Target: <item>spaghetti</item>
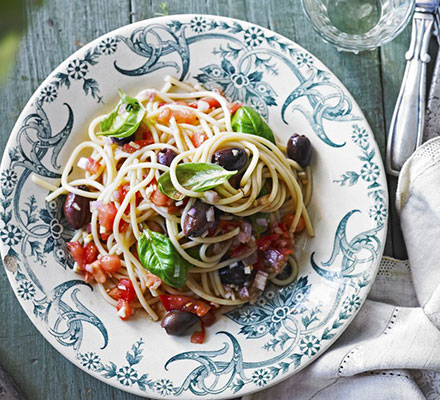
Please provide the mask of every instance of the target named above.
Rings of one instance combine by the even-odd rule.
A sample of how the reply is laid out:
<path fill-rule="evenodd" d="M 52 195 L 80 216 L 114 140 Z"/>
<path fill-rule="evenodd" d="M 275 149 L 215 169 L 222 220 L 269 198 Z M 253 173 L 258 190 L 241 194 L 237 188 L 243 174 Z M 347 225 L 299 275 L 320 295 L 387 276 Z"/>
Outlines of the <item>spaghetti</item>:
<path fill-rule="evenodd" d="M 211 91 L 168 77 L 162 90 L 145 89 L 132 98 L 125 96 L 113 113 L 97 116 L 88 127 L 89 140 L 83 142 L 73 150 L 63 170 L 60 187 L 49 186 L 54 191 L 46 197 L 48 201 L 62 195 L 68 195 L 65 208 L 66 217 L 78 230 L 68 245 L 74 259 L 76 271 L 84 275 L 87 281 L 97 280 L 100 294 L 111 304 L 118 307 L 118 315 L 125 320 L 135 308 L 144 309 L 153 320 L 158 320 L 164 296 L 190 297 L 215 307 L 222 305 L 235 306 L 256 299 L 270 279 L 277 285 L 288 285 L 297 276 L 297 265 L 293 255 L 294 234 L 304 229 L 313 237 L 313 228 L 306 208 L 312 194 L 311 169 L 286 156 L 286 147 L 276 143 L 268 126 L 255 111 L 227 100 L 218 89 Z M 254 126 L 261 125 L 262 132 L 247 132 L 244 126 L 249 120 Z M 168 249 L 166 254 L 160 252 L 164 245 Z"/>

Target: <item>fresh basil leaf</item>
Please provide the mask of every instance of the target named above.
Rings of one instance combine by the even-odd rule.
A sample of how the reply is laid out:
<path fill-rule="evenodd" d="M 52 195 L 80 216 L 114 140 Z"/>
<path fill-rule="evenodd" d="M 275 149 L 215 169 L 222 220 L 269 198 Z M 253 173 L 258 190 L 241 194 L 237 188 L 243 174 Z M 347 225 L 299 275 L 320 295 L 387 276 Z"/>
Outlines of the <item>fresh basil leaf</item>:
<path fill-rule="evenodd" d="M 229 178 L 237 173 L 237 171 L 229 171 L 216 164 L 206 163 L 186 163 L 177 165 L 176 170 L 176 175 L 179 182 L 184 188 L 197 192 L 203 192 L 213 188 L 226 182 Z M 176 190 L 172 183 L 169 171 L 167 171 L 158 178 L 158 187 L 163 194 L 175 200 L 181 200 L 184 196 Z"/>
<path fill-rule="evenodd" d="M 122 138 L 130 136 L 137 130 L 145 114 L 145 107 L 137 99 L 130 97 L 119 89 L 118 91 L 121 99 L 115 109 L 110 113 L 107 116 L 100 124 L 101 130 L 97 135 L 109 136 L 117 138 Z"/>
<path fill-rule="evenodd" d="M 177 251 L 168 237 L 160 233 L 149 230 L 145 230 L 137 242 L 137 248 L 140 261 L 147 270 L 162 279 L 162 281 L 171 286 L 177 288 L 182 287 L 186 284 L 188 270 L 192 267 Z"/>
<path fill-rule="evenodd" d="M 232 129 L 236 132 L 241 132 L 249 134 L 253 134 L 264 138 L 270 141 L 276 145 L 276 141 L 274 135 L 271 129 L 258 113 L 250 107 L 246 106 L 241 106 L 235 113 L 231 121 L 232 125 Z"/>
<path fill-rule="evenodd" d="M 252 225 L 253 229 L 256 234 L 257 241 L 259 238 L 260 240 L 261 233 L 263 233 L 268 229 L 269 225 L 269 214 L 267 213 L 258 213 L 251 215 L 248 217 Z M 259 219 L 264 219 L 268 222 L 266 226 L 262 226 L 257 223 L 258 218 Z"/>

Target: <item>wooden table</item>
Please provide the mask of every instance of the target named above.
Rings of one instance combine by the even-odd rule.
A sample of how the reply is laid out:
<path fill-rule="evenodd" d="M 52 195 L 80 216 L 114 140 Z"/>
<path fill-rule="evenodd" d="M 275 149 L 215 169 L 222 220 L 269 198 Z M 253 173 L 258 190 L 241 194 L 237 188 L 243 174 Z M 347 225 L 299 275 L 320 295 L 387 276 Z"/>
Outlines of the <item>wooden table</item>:
<path fill-rule="evenodd" d="M 166 9 L 169 14 L 198 13 L 222 15 L 249 21 L 271 29 L 302 45 L 325 63 L 351 92 L 365 114 L 370 124 L 383 155 L 385 151 L 386 135 L 403 74 L 404 66 L 404 54 L 409 44 L 410 28 L 406 29 L 396 40 L 378 50 L 357 55 L 337 52 L 333 47 L 321 41 L 304 16 L 299 0 L 166 0 Z M 2 119 L 0 141 L 0 149 L 2 154 L 15 122 L 29 98 L 39 85 L 54 68 L 82 45 L 107 32 L 130 23 L 155 16 L 163 11 L 160 0 L 47 0 L 42 7 L 32 6 L 28 9 L 29 24 L 28 31 L 21 44 L 16 64 L 8 80 L 0 90 L 0 107 Z M 118 390 L 91 377 L 77 368 L 58 353 L 46 342 L 29 320 L 19 305 L 8 283 L 4 270 L 0 267 L 0 362 L 17 384 L 27 399 L 39 400 L 100 399 L 131 399 L 140 398 Z M 396 213 L 393 209 L 396 178 L 390 178 L 388 183 L 391 209 L 385 254 L 399 258 L 406 257 L 402 238 Z"/>

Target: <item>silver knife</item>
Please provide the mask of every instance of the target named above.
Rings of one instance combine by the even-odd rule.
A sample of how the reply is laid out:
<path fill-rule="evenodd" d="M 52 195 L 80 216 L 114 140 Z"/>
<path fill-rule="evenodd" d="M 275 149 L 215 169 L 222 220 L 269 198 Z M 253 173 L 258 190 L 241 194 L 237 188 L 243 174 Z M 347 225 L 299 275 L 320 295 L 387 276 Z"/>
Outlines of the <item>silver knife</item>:
<path fill-rule="evenodd" d="M 440 135 L 440 20 L 439 9 L 435 16 L 435 32 L 439 46 L 434 68 L 427 101 L 427 105 L 425 117 L 425 128 L 423 138 L 423 142 Z"/>
<path fill-rule="evenodd" d="M 434 14 L 439 5 L 439 0 L 417 1 L 413 20 L 411 41 L 409 49 L 405 55 L 407 63 L 403 80 L 392 118 L 387 143 L 386 166 L 387 172 L 397 177 L 404 163 L 422 142 L 423 138 L 425 110 L 426 76 L 426 65 L 430 60 L 428 49 L 434 22 Z"/>

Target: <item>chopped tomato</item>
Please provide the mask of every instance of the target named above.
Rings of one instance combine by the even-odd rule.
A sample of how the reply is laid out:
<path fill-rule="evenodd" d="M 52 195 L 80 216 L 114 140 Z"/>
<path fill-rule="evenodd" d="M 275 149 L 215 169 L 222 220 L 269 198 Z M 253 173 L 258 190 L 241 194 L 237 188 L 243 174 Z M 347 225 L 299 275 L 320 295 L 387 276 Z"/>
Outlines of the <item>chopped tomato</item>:
<path fill-rule="evenodd" d="M 280 248 L 276 249 L 284 256 L 287 256 L 293 254 L 293 250 L 286 248 Z"/>
<path fill-rule="evenodd" d="M 84 279 L 86 283 L 90 283 L 92 281 L 93 277 L 90 273 L 86 272 L 85 271 Z"/>
<path fill-rule="evenodd" d="M 77 242 L 67 242 L 66 244 L 74 260 L 82 270 L 86 263 L 86 252 L 85 250 L 80 243 L 81 242 L 75 241 Z"/>
<path fill-rule="evenodd" d="M 120 258 L 116 255 L 105 255 L 100 258 L 100 262 L 103 270 L 108 273 L 113 273 L 119 271 L 122 267 Z"/>
<path fill-rule="evenodd" d="M 128 227 L 129 227 L 129 223 L 122 219 L 121 219 L 119 223 L 119 232 L 122 232 L 120 233 L 127 231 Z"/>
<path fill-rule="evenodd" d="M 171 199 L 165 195 L 157 188 L 152 194 L 150 198 L 152 202 L 156 205 L 161 207 L 165 206 L 166 207 L 170 207 L 174 203 L 172 199 Z"/>
<path fill-rule="evenodd" d="M 187 296 L 173 295 L 160 295 L 160 299 L 166 311 L 175 310 L 179 310 L 193 313 L 201 317 L 208 313 L 212 306 L 201 300 L 197 300 Z"/>
<path fill-rule="evenodd" d="M 245 244 L 240 244 L 233 250 L 232 255 L 232 257 L 235 258 L 240 256 L 247 252 L 249 249 L 247 245 Z"/>
<path fill-rule="evenodd" d="M 193 144 L 196 148 L 200 147 L 202 143 L 204 143 L 208 138 L 208 137 L 204 131 L 197 131 L 192 133 L 191 140 Z"/>
<path fill-rule="evenodd" d="M 228 103 L 228 108 L 231 114 L 234 114 L 240 107 L 241 109 L 242 104 L 234 102 L 233 103 L 229 102 L 231 103 Z"/>
<path fill-rule="evenodd" d="M 95 244 L 94 242 L 89 242 L 84 246 L 85 254 L 85 263 L 88 264 L 92 263 L 92 262 L 96 261 L 97 258 L 99 253 L 98 249 Z"/>
<path fill-rule="evenodd" d="M 116 286 L 111 289 L 107 291 L 107 293 L 111 298 L 115 300 L 119 300 L 120 299 L 119 290 L 117 286 Z"/>
<path fill-rule="evenodd" d="M 155 143 L 153 138 L 152 133 L 146 124 L 141 123 L 135 133 L 136 136 L 134 137 L 138 138 L 140 137 L 144 140 L 149 140 L 150 142 L 149 144 Z"/>
<path fill-rule="evenodd" d="M 161 109 L 156 119 L 158 123 L 164 124 L 168 124 L 170 119 L 172 115 L 171 110 L 169 107 L 161 107 Z"/>
<path fill-rule="evenodd" d="M 101 264 L 99 260 L 97 260 L 90 264 L 86 264 L 85 269 L 89 274 L 91 274 L 96 281 L 97 282 L 102 284 L 106 282 L 107 278 L 104 272 Z"/>
<path fill-rule="evenodd" d="M 295 217 L 295 214 L 287 214 L 283 216 L 282 221 L 283 222 L 286 224 L 288 230 L 292 224 Z M 304 230 L 305 228 L 305 222 L 303 217 L 301 216 L 296 227 L 295 232 L 300 232 Z"/>
<path fill-rule="evenodd" d="M 133 314 L 133 310 L 128 301 L 124 300 L 125 299 L 120 299 L 118 302 L 116 307 L 118 311 L 118 315 L 122 320 L 126 320 Z"/>
<path fill-rule="evenodd" d="M 128 192 L 130 188 L 130 186 L 129 184 L 125 184 L 118 187 L 118 199 L 119 203 L 122 203 L 125 198 L 125 197 Z"/>
<path fill-rule="evenodd" d="M 113 194 L 113 198 L 117 197 L 116 198 L 120 205 L 124 200 L 126 196 L 130 189 L 130 185 L 126 184 L 118 187 L 118 190 Z M 141 202 L 142 200 L 142 195 L 140 192 L 136 192 L 135 197 L 135 203 L 137 207 Z M 127 205 L 126 209 L 124 211 L 125 214 L 128 215 L 130 211 L 130 205 Z"/>
<path fill-rule="evenodd" d="M 110 237 L 111 233 L 112 232 L 104 232 L 106 233 L 102 233 L 100 234 L 101 240 L 105 241 Z"/>
<path fill-rule="evenodd" d="M 113 229 L 113 225 L 117 210 L 116 206 L 112 203 L 108 203 L 110 204 L 106 204 L 100 205 L 102 206 L 98 208 L 98 220 L 100 225 L 104 227 L 106 231 L 110 231 Z"/>
<path fill-rule="evenodd" d="M 154 139 L 152 137 L 150 138 L 136 141 L 132 142 L 136 145 L 134 146 L 129 143 L 124 144 L 122 148 L 122 152 L 123 151 L 130 154 L 135 152 L 142 148 L 151 144 L 154 143 Z"/>
<path fill-rule="evenodd" d="M 125 278 L 121 278 L 123 279 L 120 279 L 117 287 L 119 290 L 119 298 L 125 300 L 129 302 L 135 299 L 136 295 L 136 293 L 133 285 L 130 279 Z"/>
<path fill-rule="evenodd" d="M 219 223 L 220 229 L 223 231 L 230 231 L 236 228 L 237 227 L 241 226 L 242 222 L 236 221 L 220 220 Z"/>
<path fill-rule="evenodd" d="M 306 226 L 304 218 L 301 216 L 295 229 L 295 232 L 300 232 L 304 230 Z"/>
<path fill-rule="evenodd" d="M 171 109 L 168 107 L 163 107 L 157 117 L 157 122 L 164 124 L 169 124 L 170 118 L 174 117 L 177 123 L 185 123 L 193 125 L 197 124 L 198 118 L 197 120 L 197 115 L 193 110 L 189 109 Z M 189 104 L 184 104 L 187 105 Z"/>
<path fill-rule="evenodd" d="M 97 161 L 91 157 L 89 157 L 88 160 L 86 167 L 86 169 L 89 173 L 94 174 L 98 174 L 99 171 L 101 167 L 101 164 Z"/>
<path fill-rule="evenodd" d="M 162 280 L 158 277 L 155 275 L 151 273 L 147 273 L 147 278 L 146 283 L 147 287 L 151 288 L 152 289 L 156 289 L 162 284 Z"/>
<path fill-rule="evenodd" d="M 190 339 L 192 343 L 200 343 L 200 344 L 204 342 L 206 334 L 204 326 L 202 322 L 202 326 L 200 331 L 196 331 L 192 334 L 191 339 Z"/>
<path fill-rule="evenodd" d="M 292 214 L 287 214 L 282 217 L 282 221 L 286 226 L 288 230 L 292 224 L 295 216 L 292 212 Z"/>
<path fill-rule="evenodd" d="M 179 207 L 176 206 L 174 202 L 172 205 L 168 207 L 168 213 L 170 214 L 177 215 L 180 210 Z"/>
<path fill-rule="evenodd" d="M 268 249 L 271 245 L 272 241 L 277 240 L 279 236 L 280 235 L 274 234 L 269 234 L 257 240 L 256 243 L 260 251 L 264 251 Z"/>
<path fill-rule="evenodd" d="M 201 318 L 202 324 L 205 326 L 210 326 L 216 321 L 216 317 L 215 312 L 212 308 L 209 312 L 202 317 Z"/>
<path fill-rule="evenodd" d="M 212 97 L 205 97 L 200 100 L 208 103 L 209 107 L 212 108 L 216 108 L 220 107 L 220 104 L 217 99 L 216 99 Z"/>

